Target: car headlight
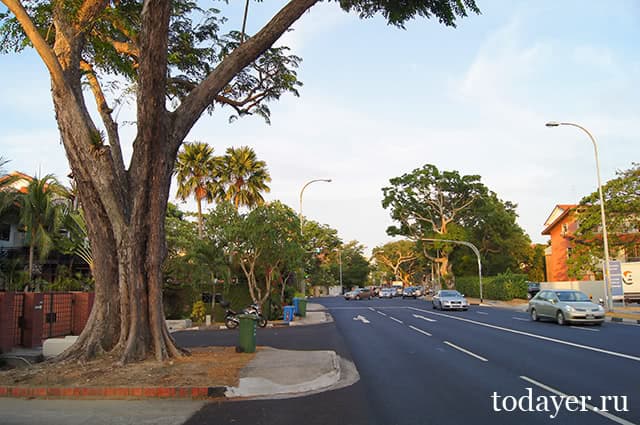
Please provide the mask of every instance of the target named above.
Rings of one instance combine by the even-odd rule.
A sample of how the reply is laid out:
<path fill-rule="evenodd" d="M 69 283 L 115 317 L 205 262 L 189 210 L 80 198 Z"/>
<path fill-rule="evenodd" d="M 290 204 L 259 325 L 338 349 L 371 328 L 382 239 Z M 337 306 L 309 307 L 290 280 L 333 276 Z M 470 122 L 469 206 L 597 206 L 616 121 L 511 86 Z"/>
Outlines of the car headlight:
<path fill-rule="evenodd" d="M 600 305 L 596 306 L 598 307 L 598 311 L 600 312 L 604 312 L 605 311 L 603 307 Z"/>
<path fill-rule="evenodd" d="M 575 310 L 572 306 L 568 305 L 564 307 L 566 311 L 571 312 L 575 311 Z"/>

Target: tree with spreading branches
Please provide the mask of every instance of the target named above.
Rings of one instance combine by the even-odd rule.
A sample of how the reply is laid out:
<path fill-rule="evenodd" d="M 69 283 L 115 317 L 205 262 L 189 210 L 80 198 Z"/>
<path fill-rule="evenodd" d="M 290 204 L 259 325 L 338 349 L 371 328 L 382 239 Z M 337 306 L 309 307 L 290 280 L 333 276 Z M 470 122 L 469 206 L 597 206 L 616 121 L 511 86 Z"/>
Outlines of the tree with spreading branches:
<path fill-rule="evenodd" d="M 200 9 L 196 2 L 188 0 L 72 0 L 1 0 L 8 10 L 0 11 L 0 51 L 13 52 L 33 47 L 46 67 L 51 79 L 51 94 L 59 130 L 84 210 L 94 260 L 95 304 L 86 326 L 76 343 L 59 358 L 80 360 L 93 358 L 106 351 L 114 354 L 124 363 L 151 358 L 160 360 L 184 354 L 167 331 L 162 304 L 162 265 L 166 254 L 164 226 L 172 173 L 178 151 L 186 136 L 203 113 L 225 107 L 232 108 L 233 118 L 252 113 L 270 119 L 267 103 L 289 93 L 296 95 L 300 86 L 295 71 L 301 59 L 289 54 L 287 47 L 272 46 L 307 11 L 320 0 L 290 0 L 254 35 L 246 37 L 238 31 L 222 34 L 224 20 L 216 9 Z M 398 2 L 383 0 L 338 0 L 339 6 L 367 18 L 380 14 L 392 25 L 400 27 L 415 17 L 434 18 L 451 27 L 469 11 L 479 13 L 474 0 L 417 0 Z M 108 96 L 123 80 L 130 84 L 126 88 L 135 94 L 136 106 L 135 135 L 129 163 L 125 165 L 118 123 L 113 112 L 121 96 Z M 101 125 L 95 122 L 85 98 L 85 83 L 94 97 Z"/>

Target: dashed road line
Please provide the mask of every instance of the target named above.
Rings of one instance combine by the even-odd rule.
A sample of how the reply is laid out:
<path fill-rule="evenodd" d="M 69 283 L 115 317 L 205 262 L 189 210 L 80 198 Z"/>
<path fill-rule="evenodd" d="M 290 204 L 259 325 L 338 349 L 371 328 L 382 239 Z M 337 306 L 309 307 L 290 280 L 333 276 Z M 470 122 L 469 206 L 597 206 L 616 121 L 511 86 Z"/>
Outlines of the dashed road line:
<path fill-rule="evenodd" d="M 512 319 L 516 320 L 529 322 L 531 320 L 529 319 L 515 317 L 512 317 Z"/>
<path fill-rule="evenodd" d="M 488 314 L 487 312 L 477 311 L 477 314 L 488 315 Z"/>
<path fill-rule="evenodd" d="M 570 326 L 571 328 L 578 329 L 586 331 L 599 332 L 599 330 L 597 329 L 586 328 L 582 327 L 574 326 Z"/>
<path fill-rule="evenodd" d="M 379 311 L 377 311 L 377 313 L 386 317 L 387 317 L 387 314 L 383 312 Z"/>
<path fill-rule="evenodd" d="M 445 317 L 452 319 L 466 322 L 490 328 L 521 335 L 556 343 L 592 351 L 627 359 L 640 362 L 640 357 L 589 346 L 570 342 L 540 335 L 499 326 L 473 320 L 460 317 L 451 316 L 443 313 L 432 312 L 428 310 L 420 309 L 413 307 L 408 307 L 408 308 L 430 314 Z"/>
<path fill-rule="evenodd" d="M 390 319 L 395 321 L 401 324 L 404 324 L 404 322 L 398 319 L 391 316 L 389 316 Z"/>
<path fill-rule="evenodd" d="M 444 344 L 448 345 L 466 354 L 485 362 L 489 362 L 488 361 L 487 359 L 472 352 L 456 345 L 448 341 L 444 341 Z"/>
<path fill-rule="evenodd" d="M 432 336 L 432 334 L 418 328 L 411 325 L 409 325 L 409 329 L 410 328 L 414 330 L 427 336 Z"/>
<path fill-rule="evenodd" d="M 596 407 L 586 403 L 583 403 L 585 407 L 593 412 L 613 421 L 623 425 L 634 425 L 633 423 L 622 418 L 616 416 L 606 411 L 602 411 Z M 533 379 L 526 376 L 520 376 L 520 378 L 547 391 L 559 396 L 564 397 L 565 401 L 569 397 L 574 397 L 576 396 L 571 396 L 537 381 Z"/>

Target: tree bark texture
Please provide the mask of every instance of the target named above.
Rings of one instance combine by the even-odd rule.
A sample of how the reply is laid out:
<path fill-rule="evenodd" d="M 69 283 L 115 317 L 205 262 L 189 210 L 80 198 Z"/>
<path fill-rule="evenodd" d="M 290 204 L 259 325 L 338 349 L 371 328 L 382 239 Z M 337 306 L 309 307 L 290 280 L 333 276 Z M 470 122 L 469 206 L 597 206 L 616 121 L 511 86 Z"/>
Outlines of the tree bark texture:
<path fill-rule="evenodd" d="M 175 112 L 166 110 L 167 48 L 168 30 L 171 6 L 169 0 L 145 0 L 141 17 L 142 29 L 137 39 L 140 54 L 137 84 L 137 131 L 129 170 L 125 169 L 118 139 L 114 133 L 117 129 L 104 106 L 99 108 L 109 136 L 106 145 L 101 133 L 93 122 L 85 103 L 82 82 L 84 35 L 110 2 L 87 2 L 76 17 L 70 17 L 60 2 L 52 2 L 55 43 L 50 47 L 43 39 L 18 0 L 1 0 L 17 18 L 51 75 L 52 95 L 58 126 L 85 215 L 94 260 L 95 302 L 87 324 L 77 342 L 61 356 L 59 360 L 89 360 L 107 352 L 118 355 L 122 364 L 154 357 L 159 361 L 185 353 L 177 347 L 166 326 L 162 304 L 162 264 L 166 254 L 164 223 L 172 173 L 178 150 L 188 132 L 200 116 L 235 75 L 261 55 L 307 10 L 319 0 L 291 0 L 259 33 L 247 40 L 220 63 L 203 82 L 190 93 Z M 101 92 L 93 87 L 94 94 Z"/>

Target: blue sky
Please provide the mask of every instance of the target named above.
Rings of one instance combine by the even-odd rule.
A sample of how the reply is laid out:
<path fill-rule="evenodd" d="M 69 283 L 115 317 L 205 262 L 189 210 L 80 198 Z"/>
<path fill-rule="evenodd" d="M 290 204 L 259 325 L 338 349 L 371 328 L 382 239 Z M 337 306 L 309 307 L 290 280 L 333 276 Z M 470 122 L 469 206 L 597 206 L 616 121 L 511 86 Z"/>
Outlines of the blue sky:
<path fill-rule="evenodd" d="M 391 239 L 384 232 L 391 223 L 388 212 L 381 207 L 382 191 L 389 179 L 431 162 L 442 170 L 456 170 L 464 174 L 480 174 L 483 182 L 503 199 L 518 204 L 519 222 L 535 243 L 547 241 L 540 233 L 544 222 L 556 203 L 577 203 L 581 197 L 597 189 L 593 149 L 586 135 L 571 127 L 545 129 L 546 120 L 572 121 L 586 126 L 598 140 L 603 181 L 640 160 L 640 144 L 636 135 L 640 124 L 640 56 L 636 41 L 640 39 L 640 3 L 633 0 L 610 2 L 561 1 L 476 1 L 483 14 L 462 20 L 456 29 L 446 28 L 433 21 L 418 20 L 408 24 L 405 31 L 388 26 L 380 19 L 361 21 L 356 15 L 344 13 L 335 2 L 321 2 L 305 15 L 281 41 L 304 59 L 298 74 L 304 84 L 300 98 L 287 97 L 272 106 L 272 126 L 254 117 L 228 124 L 226 115 L 203 116 L 186 139 L 209 142 L 219 154 L 230 146 L 250 145 L 267 162 L 273 179 L 268 199 L 279 199 L 297 211 L 299 192 L 304 183 L 314 178 L 332 178 L 333 183 L 315 183 L 304 191 L 303 213 L 308 217 L 337 229 L 342 240 L 358 240 L 370 249 Z M 68 168 L 53 115 L 48 79 L 44 67 L 32 51 L 19 55 L 0 55 L 0 155 L 12 160 L 5 168 L 30 173 L 67 175 Z M 251 4 L 248 32 L 256 32 L 285 1 L 273 0 Z M 230 18 L 229 25 L 239 27 L 244 2 L 233 0 L 229 6 L 219 6 Z M 118 119 L 122 122 L 134 119 L 132 107 L 120 109 Z M 123 140 L 133 140 L 133 128 L 123 126 Z M 183 208 L 194 209 L 189 202 Z"/>

